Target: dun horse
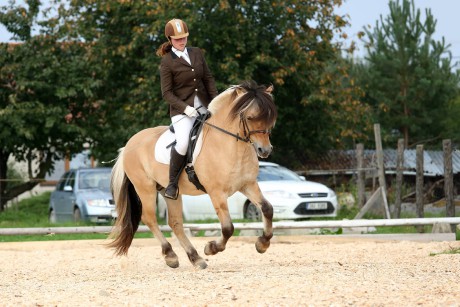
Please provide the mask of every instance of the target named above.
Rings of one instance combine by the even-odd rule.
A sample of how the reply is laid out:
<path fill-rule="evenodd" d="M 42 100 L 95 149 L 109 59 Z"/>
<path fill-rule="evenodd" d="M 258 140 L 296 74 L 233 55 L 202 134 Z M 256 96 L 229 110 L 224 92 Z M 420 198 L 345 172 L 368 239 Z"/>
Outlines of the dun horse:
<path fill-rule="evenodd" d="M 267 158 L 273 149 L 269 137 L 277 117 L 277 110 L 271 93 L 273 88 L 258 85 L 254 82 L 245 82 L 239 85 L 231 87 L 216 97 L 207 108 L 211 114 L 202 129 L 203 138 L 201 151 L 194 163 L 196 174 L 209 195 L 221 224 L 222 233 L 218 240 L 208 242 L 204 249 L 205 255 L 214 255 L 225 250 L 227 242 L 234 231 L 227 204 L 227 198 L 238 191 L 242 193 L 263 212 L 264 234 L 258 238 L 255 245 L 258 252 L 263 254 L 268 248 L 273 234 L 272 225 L 273 207 L 263 196 L 257 183 L 258 167 L 258 157 Z M 143 130 L 134 135 L 121 150 L 112 171 L 111 186 L 118 216 L 111 235 L 112 241 L 109 246 L 115 248 L 116 254 L 122 255 L 127 253 L 141 220 L 161 243 L 162 251 L 166 264 L 172 268 L 179 267 L 178 258 L 171 245 L 165 238 L 158 225 L 156 215 L 156 203 L 157 191 L 164 194 L 164 188 L 168 183 L 168 165 L 155 161 L 155 145 L 160 135 L 168 129 L 165 125 Z M 197 268 L 203 269 L 207 267 L 205 260 L 201 258 L 185 234 L 183 226 L 182 199 L 180 195 L 176 200 L 166 199 L 168 210 L 168 223 L 187 254 L 190 261 Z M 179 180 L 179 194 L 198 195 L 205 193 L 197 189 L 188 179 L 184 171 Z"/>

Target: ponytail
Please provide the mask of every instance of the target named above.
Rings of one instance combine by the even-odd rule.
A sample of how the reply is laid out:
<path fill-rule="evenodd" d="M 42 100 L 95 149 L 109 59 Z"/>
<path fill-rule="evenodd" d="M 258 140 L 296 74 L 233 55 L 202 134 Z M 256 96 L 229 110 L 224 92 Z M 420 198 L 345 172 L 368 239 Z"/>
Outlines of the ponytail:
<path fill-rule="evenodd" d="M 168 41 L 164 43 L 157 49 L 156 54 L 161 57 L 168 53 L 172 50 L 172 46 L 170 42 Z"/>

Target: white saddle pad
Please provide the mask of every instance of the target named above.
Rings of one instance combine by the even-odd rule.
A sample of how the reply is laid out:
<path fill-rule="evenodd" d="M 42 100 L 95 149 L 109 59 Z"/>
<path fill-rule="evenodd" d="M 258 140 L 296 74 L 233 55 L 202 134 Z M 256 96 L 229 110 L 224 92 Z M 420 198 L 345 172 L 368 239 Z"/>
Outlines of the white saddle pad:
<path fill-rule="evenodd" d="M 172 146 L 168 148 L 166 147 L 175 141 L 175 134 L 168 129 L 161 135 L 157 142 L 155 146 L 155 158 L 158 162 L 169 165 L 170 161 L 170 153 Z M 202 133 L 200 133 L 194 150 L 193 155 L 192 165 L 194 164 L 201 150 L 202 144 Z"/>

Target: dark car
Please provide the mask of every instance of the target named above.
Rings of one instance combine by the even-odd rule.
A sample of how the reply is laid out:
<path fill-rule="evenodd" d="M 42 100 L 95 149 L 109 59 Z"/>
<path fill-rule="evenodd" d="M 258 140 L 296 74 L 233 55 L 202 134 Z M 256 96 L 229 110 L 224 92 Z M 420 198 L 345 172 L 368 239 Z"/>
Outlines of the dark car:
<path fill-rule="evenodd" d="M 51 194 L 49 206 L 49 219 L 51 223 L 70 221 L 106 222 L 112 220 L 112 213 L 115 209 L 114 203 L 110 189 L 111 168 L 84 168 L 80 169 L 74 169 L 70 170 L 63 175 L 57 185 L 55 190 Z"/>

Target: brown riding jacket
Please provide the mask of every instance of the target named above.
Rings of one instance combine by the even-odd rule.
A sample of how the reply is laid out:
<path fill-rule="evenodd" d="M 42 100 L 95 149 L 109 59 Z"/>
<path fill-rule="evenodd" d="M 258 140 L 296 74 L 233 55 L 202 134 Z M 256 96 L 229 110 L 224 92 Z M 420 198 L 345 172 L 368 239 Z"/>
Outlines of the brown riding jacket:
<path fill-rule="evenodd" d="M 160 69 L 162 97 L 170 104 L 170 117 L 183 113 L 187 105 L 194 107 L 194 98 L 196 94 L 206 108 L 211 101 L 218 93 L 216 88 L 214 79 L 207 65 L 202 52 L 199 48 L 188 47 L 187 51 L 191 61 L 191 65 L 184 59 L 178 57 L 172 50 L 162 57 Z"/>

